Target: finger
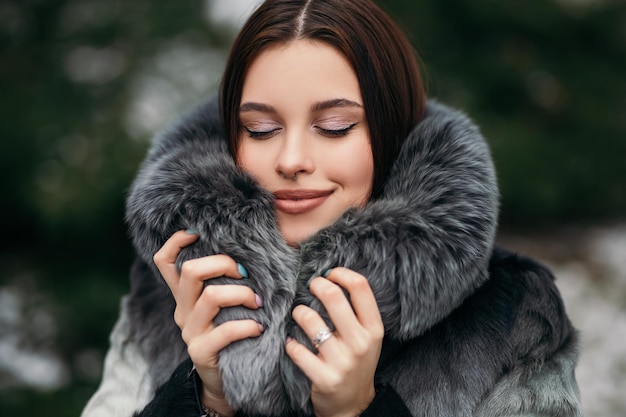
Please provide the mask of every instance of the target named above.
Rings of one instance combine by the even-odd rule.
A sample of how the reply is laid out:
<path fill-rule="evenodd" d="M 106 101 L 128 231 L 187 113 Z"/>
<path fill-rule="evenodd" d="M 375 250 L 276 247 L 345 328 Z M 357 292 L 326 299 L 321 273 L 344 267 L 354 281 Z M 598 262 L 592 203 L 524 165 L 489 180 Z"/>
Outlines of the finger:
<path fill-rule="evenodd" d="M 204 332 L 213 328 L 213 321 L 221 308 L 242 305 L 251 309 L 257 309 L 263 307 L 263 300 L 248 287 L 232 285 L 217 285 L 205 287 L 194 308 L 184 324 L 182 334 L 183 340 L 187 343 L 196 336 Z"/>
<path fill-rule="evenodd" d="M 161 274 L 172 291 L 175 295 L 175 289 L 177 288 L 179 275 L 175 263 L 176 259 L 182 248 L 183 248 L 194 242 L 198 239 L 198 235 L 186 232 L 187 231 L 178 231 L 172 235 L 158 251 L 154 254 L 153 259 Z"/>
<path fill-rule="evenodd" d="M 194 363 L 202 363 L 208 366 L 215 366 L 217 363 L 217 358 L 219 351 L 223 349 L 231 343 L 248 338 L 257 337 L 263 333 L 264 329 L 262 325 L 253 320 L 232 320 L 224 323 L 216 327 L 211 331 L 207 331 L 196 337 L 188 344 L 188 352 Z"/>
<path fill-rule="evenodd" d="M 383 323 L 375 297 L 367 279 L 362 275 L 347 268 L 339 267 L 331 270 L 326 279 L 337 284 L 347 291 L 350 296 L 350 300 L 351 306 L 359 322 L 364 326 L 370 328 L 379 328 L 380 331 L 384 331 Z M 335 323 L 335 318 L 331 317 Z M 325 307 L 328 308 L 325 303 Z"/>
<path fill-rule="evenodd" d="M 320 336 L 320 333 L 328 329 L 327 325 L 320 315 L 316 311 L 305 305 L 297 305 L 292 312 L 292 316 L 297 324 L 302 328 L 314 345 L 316 337 Z M 323 345 L 325 350 L 329 344 L 332 344 L 331 340 L 334 339 L 334 335 L 331 336 L 316 346 L 315 346 L 318 351 L 322 352 L 322 347 Z"/>
<path fill-rule="evenodd" d="M 241 264 L 237 263 L 234 259 L 227 255 L 221 254 L 217 254 L 188 260 L 183 263 L 181 267 L 181 274 L 185 273 L 196 276 L 201 277 L 205 280 L 225 276 L 231 278 L 239 279 L 247 277 L 247 271 Z"/>
<path fill-rule="evenodd" d="M 353 309 L 348 299 L 340 286 L 327 279 L 319 277 L 311 281 L 310 288 L 311 293 L 321 301 L 327 312 L 339 335 L 347 340 L 351 340 L 358 336 L 362 328 L 361 324 L 357 318 Z"/>
<path fill-rule="evenodd" d="M 231 257 L 224 255 L 213 255 L 205 257 L 189 260 L 183 263 L 181 270 L 177 293 L 175 296 L 177 304 L 177 324 L 180 320 L 183 325 L 185 319 L 194 307 L 205 286 L 204 281 L 210 279 L 225 276 L 240 279 L 242 275 L 239 270 L 239 265 Z"/>
<path fill-rule="evenodd" d="M 328 370 L 328 365 L 319 357 L 312 352 L 305 346 L 294 339 L 288 338 L 285 345 L 285 352 L 290 358 L 305 374 L 311 381 L 313 385 L 319 385 L 322 381 L 322 374 Z"/>

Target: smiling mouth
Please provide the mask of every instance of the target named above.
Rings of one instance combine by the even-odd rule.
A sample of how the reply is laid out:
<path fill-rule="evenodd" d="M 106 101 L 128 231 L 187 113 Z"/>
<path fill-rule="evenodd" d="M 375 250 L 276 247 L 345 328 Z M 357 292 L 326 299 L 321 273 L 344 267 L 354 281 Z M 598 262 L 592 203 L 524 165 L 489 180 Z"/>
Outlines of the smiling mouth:
<path fill-rule="evenodd" d="M 332 193 L 332 191 L 320 190 L 280 190 L 273 193 L 276 199 L 275 202 L 276 208 L 280 211 L 287 214 L 303 214 L 313 210 L 323 204 Z"/>

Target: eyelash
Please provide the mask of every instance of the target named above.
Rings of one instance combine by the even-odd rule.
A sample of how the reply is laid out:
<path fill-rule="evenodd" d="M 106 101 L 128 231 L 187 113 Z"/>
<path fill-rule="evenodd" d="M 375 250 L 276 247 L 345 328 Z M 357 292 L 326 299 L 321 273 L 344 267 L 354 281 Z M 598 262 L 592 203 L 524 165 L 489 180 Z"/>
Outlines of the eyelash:
<path fill-rule="evenodd" d="M 254 131 L 248 128 L 249 127 L 244 127 L 244 128 L 247 132 L 249 137 L 255 139 L 267 139 L 274 135 L 275 134 L 280 130 L 279 128 L 273 129 L 269 131 Z"/>
<path fill-rule="evenodd" d="M 354 123 L 343 129 L 332 129 L 334 130 L 320 128 L 316 128 L 319 132 L 326 136 L 331 137 L 340 137 L 347 136 L 350 131 L 358 124 Z"/>
<path fill-rule="evenodd" d="M 347 136 L 350 131 L 358 124 L 354 123 L 343 129 L 325 129 L 318 127 L 315 128 L 319 133 L 325 136 L 330 137 L 340 137 Z M 263 140 L 264 139 L 268 139 L 278 132 L 280 128 L 273 129 L 268 131 L 254 131 L 244 126 L 244 128 L 247 132 L 249 137 L 255 139 Z"/>

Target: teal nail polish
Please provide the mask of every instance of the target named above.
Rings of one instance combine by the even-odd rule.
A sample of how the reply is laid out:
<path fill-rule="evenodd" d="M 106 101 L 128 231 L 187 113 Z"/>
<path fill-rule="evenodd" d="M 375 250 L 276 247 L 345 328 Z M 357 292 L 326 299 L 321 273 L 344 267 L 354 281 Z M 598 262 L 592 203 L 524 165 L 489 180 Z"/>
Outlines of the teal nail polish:
<path fill-rule="evenodd" d="M 327 278 L 329 275 L 331 271 L 331 269 L 329 269 L 325 271 L 322 276 L 325 278 Z"/>
<path fill-rule="evenodd" d="M 237 266 L 239 274 L 244 278 L 248 278 L 248 272 L 247 270 L 242 264 L 238 263 L 237 262 Z"/>
<path fill-rule="evenodd" d="M 185 232 L 190 235 L 197 235 L 198 233 L 195 229 L 191 228 L 187 228 Z"/>

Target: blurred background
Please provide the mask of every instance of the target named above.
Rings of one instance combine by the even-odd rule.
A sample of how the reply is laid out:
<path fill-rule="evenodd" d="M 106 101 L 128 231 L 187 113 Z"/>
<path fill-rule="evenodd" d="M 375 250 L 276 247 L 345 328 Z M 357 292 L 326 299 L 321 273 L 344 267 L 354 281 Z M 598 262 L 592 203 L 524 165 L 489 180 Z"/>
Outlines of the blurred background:
<path fill-rule="evenodd" d="M 153 134 L 217 88 L 229 45 L 238 27 L 258 2 L 254 0 L 192 0 L 179 2 L 148 0 L 0 0 L 0 230 L 3 238 L 0 242 L 0 416 L 77 416 L 98 385 L 110 331 L 117 316 L 120 297 L 128 290 L 127 274 L 133 255 L 123 219 L 125 194 Z M 577 374 L 586 416 L 626 416 L 626 260 L 626 2 L 615 0 L 447 0 L 378 0 L 379 4 L 401 23 L 423 60 L 429 95 L 466 111 L 481 127 L 492 148 L 502 191 L 501 242 L 521 252 L 537 257 L 554 268 L 571 319 L 582 332 L 582 354 Z"/>

